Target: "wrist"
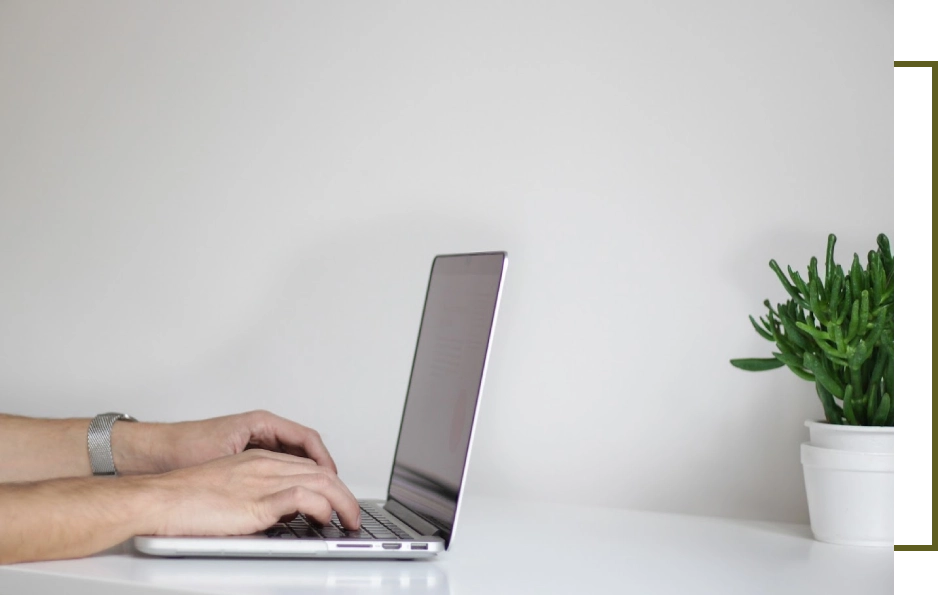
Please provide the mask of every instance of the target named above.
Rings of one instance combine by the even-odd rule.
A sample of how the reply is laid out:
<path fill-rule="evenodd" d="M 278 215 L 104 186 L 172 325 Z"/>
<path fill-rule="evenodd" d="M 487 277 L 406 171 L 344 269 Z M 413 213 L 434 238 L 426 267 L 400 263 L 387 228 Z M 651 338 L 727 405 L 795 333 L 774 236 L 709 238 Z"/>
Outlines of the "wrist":
<path fill-rule="evenodd" d="M 133 475 L 157 473 L 162 471 L 160 463 L 155 457 L 154 438 L 158 424 L 136 422 L 116 421 L 111 430 L 111 447 L 114 466 L 118 473 L 122 475 Z"/>
<path fill-rule="evenodd" d="M 154 535 L 159 533 L 171 506 L 170 499 L 171 491 L 164 488 L 163 475 L 141 475 L 137 476 L 118 478 L 115 483 L 120 485 L 116 492 L 121 493 L 121 500 L 125 502 L 131 515 L 128 522 L 133 536 L 142 535 Z"/>

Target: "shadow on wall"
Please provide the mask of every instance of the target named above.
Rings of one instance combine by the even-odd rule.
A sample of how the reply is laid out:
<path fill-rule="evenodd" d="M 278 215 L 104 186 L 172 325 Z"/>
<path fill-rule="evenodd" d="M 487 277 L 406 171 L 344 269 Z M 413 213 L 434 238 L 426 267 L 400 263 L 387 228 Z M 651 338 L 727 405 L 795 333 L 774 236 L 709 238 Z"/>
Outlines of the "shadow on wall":
<path fill-rule="evenodd" d="M 509 236 L 487 222 L 440 216 L 430 212 L 406 213 L 362 221 L 343 220 L 324 222 L 311 231 L 306 246 L 278 264 L 283 269 L 267 293 L 204 355 L 166 373 L 133 380 L 129 385 L 87 387 L 73 395 L 35 395 L 36 399 L 80 400 L 82 411 L 125 409 L 143 419 L 166 421 L 202 418 L 260 408 L 268 409 L 320 430 L 338 462 L 344 466 L 346 482 L 369 485 L 386 483 L 401 413 L 431 262 L 437 253 L 509 249 Z"/>
<path fill-rule="evenodd" d="M 658 419 L 657 448 L 650 449 L 674 458 L 669 469 L 647 474 L 641 488 L 623 485 L 621 489 L 647 508 L 734 517 L 807 522 L 807 509 L 798 444 L 807 437 L 803 422 L 823 415 L 812 384 L 797 378 L 785 368 L 763 373 L 745 372 L 732 367 L 728 361 L 735 357 L 769 357 L 777 348 L 754 333 L 747 316 L 762 314 L 766 297 L 774 304 L 789 297 L 768 265 L 770 258 L 803 271 L 812 255 L 818 255 L 822 262 L 827 233 L 777 229 L 770 233 L 754 235 L 748 240 L 723 252 L 730 257 L 713 263 L 712 283 L 724 285 L 724 289 L 701 287 L 697 290 L 722 292 L 725 305 L 737 311 L 705 314 L 673 339 L 688 346 L 684 353 L 691 359 L 674 363 L 683 373 L 663 376 L 656 382 L 654 398 L 675 403 L 672 419 Z M 719 333 L 725 335 L 720 347 L 735 343 L 733 351 L 712 348 Z M 679 469 L 672 466 L 680 459 Z M 691 426 L 706 424 L 705 428 Z"/>
<path fill-rule="evenodd" d="M 424 213 L 389 217 L 379 221 L 335 223 L 314 236 L 281 277 L 283 282 L 270 289 L 267 301 L 258 305 L 211 358 L 194 364 L 190 378 L 207 377 L 217 384 L 226 385 L 248 400 L 270 392 L 271 385 L 280 387 L 283 394 L 306 395 L 323 381 L 347 389 L 313 397 L 311 402 L 326 410 L 337 402 L 374 399 L 350 389 L 359 384 L 371 386 L 378 380 L 388 380 L 382 370 L 389 370 L 392 378 L 406 382 L 432 258 L 438 253 L 489 250 L 506 245 L 506 237 L 476 222 L 448 219 Z M 229 409 L 225 401 L 214 402 L 212 409 Z M 404 366 L 390 364 L 390 360 L 404 362 Z M 402 390 L 393 394 L 403 399 Z"/>
<path fill-rule="evenodd" d="M 264 406 L 264 400 L 280 389 L 290 388 L 289 393 L 315 389 L 297 382 L 305 377 L 324 378 L 344 370 L 354 379 L 372 377 L 377 371 L 368 355 L 406 346 L 404 362 L 412 356 L 417 327 L 432 258 L 436 253 L 505 249 L 510 235 L 499 231 L 497 223 L 455 218 L 425 211 L 365 219 L 323 221 L 311 229 L 305 247 L 273 264 L 281 269 L 264 297 L 245 310 L 238 324 L 229 326 L 201 355 L 165 373 L 155 361 L 150 375 L 145 372 L 116 386 L 110 378 L 98 378 L 91 386 L 71 387 L 67 394 L 21 386 L 2 387 L 0 394 L 16 395 L 18 404 L 41 400 L 82 403 L 81 409 L 110 408 L 147 409 L 159 413 L 155 418 L 170 420 Z M 211 311 L 210 295 L 203 304 L 194 303 L 192 308 Z M 198 254 L 198 246 L 191 247 L 192 254 Z M 401 376 L 397 365 L 395 377 Z"/>

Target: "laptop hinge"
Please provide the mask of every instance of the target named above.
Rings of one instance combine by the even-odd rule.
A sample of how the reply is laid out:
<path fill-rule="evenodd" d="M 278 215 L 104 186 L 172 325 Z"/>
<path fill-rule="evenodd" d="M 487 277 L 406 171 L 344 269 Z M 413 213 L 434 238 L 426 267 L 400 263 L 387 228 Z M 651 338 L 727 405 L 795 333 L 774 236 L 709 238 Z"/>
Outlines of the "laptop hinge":
<path fill-rule="evenodd" d="M 407 508 L 401 503 L 388 498 L 384 506 L 387 511 L 396 516 L 406 523 L 422 535 L 427 536 L 436 536 L 441 534 L 442 530 Z"/>

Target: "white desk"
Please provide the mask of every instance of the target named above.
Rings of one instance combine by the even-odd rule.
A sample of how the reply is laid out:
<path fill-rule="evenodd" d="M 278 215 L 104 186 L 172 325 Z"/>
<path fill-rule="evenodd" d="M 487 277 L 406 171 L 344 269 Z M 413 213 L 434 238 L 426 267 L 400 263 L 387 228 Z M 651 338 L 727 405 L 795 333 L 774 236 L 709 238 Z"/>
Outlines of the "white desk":
<path fill-rule="evenodd" d="M 807 526 L 752 522 L 596 508 L 579 509 L 565 506 L 470 498 L 461 516 L 458 534 L 451 550 L 432 561 L 399 561 L 160 559 L 135 554 L 128 543 L 89 559 L 0 566 L 0 593 L 134 594 L 175 592 L 224 594 L 233 593 L 291 594 L 298 593 L 432 593 L 460 595 L 501 593 L 572 594 L 622 593 L 817 594 L 849 593 L 855 595 L 893 593 L 893 551 L 888 548 L 851 548 L 813 542 Z"/>

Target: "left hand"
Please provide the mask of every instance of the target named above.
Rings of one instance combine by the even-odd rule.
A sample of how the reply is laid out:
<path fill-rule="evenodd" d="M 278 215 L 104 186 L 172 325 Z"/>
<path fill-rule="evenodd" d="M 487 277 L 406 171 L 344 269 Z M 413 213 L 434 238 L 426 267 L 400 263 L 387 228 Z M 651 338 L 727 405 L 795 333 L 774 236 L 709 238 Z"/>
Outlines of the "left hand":
<path fill-rule="evenodd" d="M 122 474 L 161 473 L 205 463 L 225 456 L 237 454 L 249 448 L 262 448 L 270 451 L 281 452 L 310 459 L 318 465 L 337 473 L 335 464 L 318 433 L 312 429 L 261 410 L 198 421 L 161 424 L 148 423 L 117 422 L 112 431 L 112 448 L 116 468 Z"/>

